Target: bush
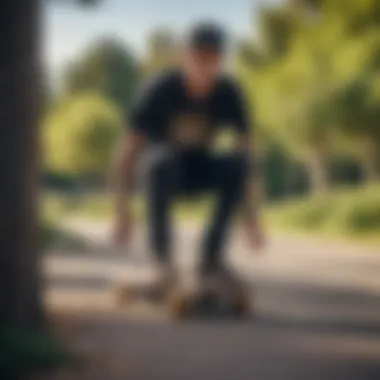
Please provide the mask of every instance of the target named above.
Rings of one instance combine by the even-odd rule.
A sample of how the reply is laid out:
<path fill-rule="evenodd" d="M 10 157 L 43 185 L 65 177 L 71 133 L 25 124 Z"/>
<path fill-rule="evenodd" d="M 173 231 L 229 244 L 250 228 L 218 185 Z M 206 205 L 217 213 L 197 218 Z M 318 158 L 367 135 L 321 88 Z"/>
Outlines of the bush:
<path fill-rule="evenodd" d="M 338 190 L 324 196 L 318 197 L 310 197 L 290 202 L 271 208 L 267 214 L 269 222 L 284 227 L 288 227 L 303 230 L 310 230 L 330 234 L 352 236 L 380 233 L 380 186 L 369 187 L 352 189 Z"/>
<path fill-rule="evenodd" d="M 64 100 L 51 110 L 46 119 L 43 134 L 46 169 L 51 172 L 60 173 L 61 176 L 74 177 L 86 174 L 103 175 L 108 172 L 115 146 L 122 133 L 122 120 L 120 112 L 109 101 L 98 94 L 89 93 L 76 96 Z"/>
<path fill-rule="evenodd" d="M 9 327 L 11 328 L 4 328 L 0 330 L 0 365 L 1 373 L 4 379 L 13 378 L 18 378 L 18 376 L 29 376 L 34 373 L 49 371 L 66 364 L 74 360 L 62 347 L 57 340 L 48 333 L 35 331 L 24 330 Z"/>
<path fill-rule="evenodd" d="M 329 217 L 324 226 L 325 231 L 329 231 L 346 234 L 360 234 L 371 233 L 378 230 L 380 231 L 380 200 L 379 189 L 365 189 L 362 191 L 357 191 L 346 194 L 339 199 L 336 200 L 334 211 Z"/>

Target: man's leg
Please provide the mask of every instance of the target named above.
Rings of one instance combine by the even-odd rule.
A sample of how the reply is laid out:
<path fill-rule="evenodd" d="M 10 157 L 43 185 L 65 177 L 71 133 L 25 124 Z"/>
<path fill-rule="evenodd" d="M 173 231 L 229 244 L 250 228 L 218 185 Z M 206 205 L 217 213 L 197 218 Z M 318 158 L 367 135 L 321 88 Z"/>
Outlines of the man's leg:
<path fill-rule="evenodd" d="M 227 240 L 226 238 L 231 226 L 231 223 L 244 194 L 245 186 L 249 172 L 248 161 L 244 155 L 240 154 L 230 154 L 223 156 L 210 158 L 211 161 L 209 166 L 212 189 L 217 198 L 214 212 L 212 216 L 211 223 L 207 231 L 203 247 L 202 270 L 207 273 L 216 270 L 221 266 L 223 258 L 223 250 Z"/>
<path fill-rule="evenodd" d="M 171 204 L 177 188 L 179 171 L 178 163 L 175 159 L 174 155 L 168 153 L 156 158 L 152 164 L 149 172 L 148 197 L 148 224 L 151 248 L 159 264 L 169 265 L 171 258 L 171 224 L 170 222 Z"/>

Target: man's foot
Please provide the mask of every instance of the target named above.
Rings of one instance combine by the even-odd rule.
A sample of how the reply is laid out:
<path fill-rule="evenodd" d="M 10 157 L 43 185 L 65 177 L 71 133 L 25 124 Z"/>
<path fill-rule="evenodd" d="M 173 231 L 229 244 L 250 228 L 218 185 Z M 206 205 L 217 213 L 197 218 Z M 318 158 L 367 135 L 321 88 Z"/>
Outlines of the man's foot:
<path fill-rule="evenodd" d="M 177 284 L 178 280 L 178 275 L 176 269 L 170 264 L 165 263 L 161 263 L 157 265 L 155 277 L 152 283 L 152 295 L 156 298 L 162 299 L 169 292 L 174 289 Z"/>
<path fill-rule="evenodd" d="M 225 265 L 221 264 L 221 265 L 209 267 L 205 267 L 201 269 L 200 277 L 201 283 L 203 288 L 208 289 L 219 289 L 223 288 L 232 289 L 240 288 L 242 284 L 238 277 L 231 268 Z"/>

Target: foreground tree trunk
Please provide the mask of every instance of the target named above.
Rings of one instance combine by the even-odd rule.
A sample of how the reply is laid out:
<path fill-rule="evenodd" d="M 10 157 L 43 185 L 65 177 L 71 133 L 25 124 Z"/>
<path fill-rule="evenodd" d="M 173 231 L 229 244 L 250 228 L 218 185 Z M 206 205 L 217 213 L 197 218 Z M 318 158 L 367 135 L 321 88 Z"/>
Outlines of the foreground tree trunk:
<path fill-rule="evenodd" d="M 43 318 L 40 288 L 40 273 L 38 251 L 37 210 L 37 192 L 39 179 L 38 170 L 38 130 L 40 103 L 40 88 L 39 37 L 39 0 L 1 0 L 0 23 L 0 119 L 2 131 L 0 142 L 0 254 L 0 327 L 9 326 L 28 328 L 36 328 L 41 326 Z"/>

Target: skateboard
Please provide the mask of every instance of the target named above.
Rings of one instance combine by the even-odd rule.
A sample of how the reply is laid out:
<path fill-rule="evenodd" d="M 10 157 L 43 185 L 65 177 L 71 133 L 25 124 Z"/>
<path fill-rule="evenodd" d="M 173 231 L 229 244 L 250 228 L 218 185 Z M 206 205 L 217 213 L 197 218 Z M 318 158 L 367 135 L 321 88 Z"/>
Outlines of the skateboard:
<path fill-rule="evenodd" d="M 131 306 L 136 303 L 143 302 L 147 303 L 153 306 L 162 306 L 172 319 L 177 320 L 182 320 L 196 318 L 243 318 L 249 316 L 252 310 L 251 295 L 247 287 L 242 282 L 230 283 L 221 283 L 218 281 L 208 284 L 202 284 L 195 275 L 187 275 L 182 277 L 182 281 L 166 289 L 152 285 L 152 281 L 144 281 L 124 283 L 116 288 L 115 296 L 117 306 L 121 308 Z"/>
<path fill-rule="evenodd" d="M 141 301 L 146 302 L 153 304 L 158 304 L 166 302 L 167 294 L 164 289 L 160 289 L 154 286 L 150 283 L 124 283 L 116 288 L 115 293 L 115 300 L 118 307 L 122 308 L 130 305 L 135 302 Z"/>
<path fill-rule="evenodd" d="M 169 313 L 175 320 L 181 320 L 191 318 L 244 318 L 249 316 L 252 310 L 251 297 L 247 288 L 244 284 L 216 284 L 209 286 L 193 282 L 182 287 L 180 287 L 168 297 L 168 305 Z"/>

